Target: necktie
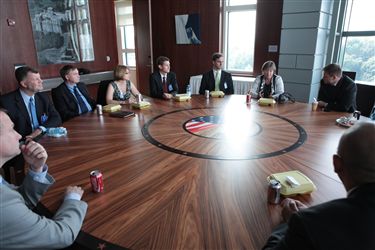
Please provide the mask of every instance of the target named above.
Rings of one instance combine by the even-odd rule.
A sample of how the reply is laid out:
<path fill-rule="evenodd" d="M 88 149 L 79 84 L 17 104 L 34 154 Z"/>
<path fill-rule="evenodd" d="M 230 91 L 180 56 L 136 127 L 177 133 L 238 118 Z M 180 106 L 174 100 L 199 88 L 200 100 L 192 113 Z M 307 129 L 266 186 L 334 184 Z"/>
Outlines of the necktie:
<path fill-rule="evenodd" d="M 216 71 L 215 82 L 215 91 L 219 91 L 220 89 L 220 82 L 219 71 Z"/>
<path fill-rule="evenodd" d="M 164 93 L 168 93 L 166 81 L 166 77 L 164 75 L 163 78 L 162 83 L 163 87 L 163 91 Z"/>
<path fill-rule="evenodd" d="M 32 128 L 33 131 L 40 126 L 39 125 L 37 118 L 36 110 L 35 106 L 34 99 L 32 96 L 29 100 L 29 110 L 31 118 Z"/>
<path fill-rule="evenodd" d="M 78 90 L 77 86 L 74 86 L 74 93 L 76 97 L 78 104 L 81 110 L 81 113 L 85 113 L 88 112 L 88 109 L 85 103 L 84 102 L 84 101 L 78 91 Z"/>

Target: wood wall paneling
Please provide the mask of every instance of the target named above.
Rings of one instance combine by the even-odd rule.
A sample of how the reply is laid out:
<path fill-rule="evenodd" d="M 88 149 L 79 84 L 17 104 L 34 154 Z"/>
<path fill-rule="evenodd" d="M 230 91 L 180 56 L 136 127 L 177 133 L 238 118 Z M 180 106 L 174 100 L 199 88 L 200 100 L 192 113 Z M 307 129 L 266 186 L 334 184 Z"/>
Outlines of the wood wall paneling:
<path fill-rule="evenodd" d="M 171 70 L 177 74 L 177 80 L 180 88 L 180 92 L 185 92 L 185 87 L 189 80 L 190 76 L 201 74 L 207 71 L 211 68 L 211 56 L 213 52 L 219 51 L 219 18 L 220 10 L 219 1 L 179 0 L 181 1 L 159 0 L 154 0 L 151 2 L 152 16 L 152 38 L 153 44 L 154 66 L 155 70 L 158 70 L 155 61 L 157 57 L 163 55 L 169 57 L 171 61 Z M 200 16 L 201 36 L 202 45 L 186 45 L 176 44 L 176 37 L 174 15 L 193 14 L 197 12 Z"/>
<path fill-rule="evenodd" d="M 133 2 L 133 15 L 135 30 L 136 58 L 137 84 L 140 92 L 145 94 L 149 94 L 149 76 L 151 72 L 151 52 L 150 43 L 151 39 L 150 36 L 149 11 L 149 7 L 148 0 L 137 0 Z"/>
<path fill-rule="evenodd" d="M 38 68 L 43 79 L 53 78 L 59 76 L 59 69 L 63 66 L 62 64 L 48 65 L 38 65 L 30 19 L 27 0 L 19 0 L 15 1 L 5 0 L 1 0 L 1 21 L 0 25 L 1 29 L 1 37 L 0 50 L 1 54 L 0 75 L 0 90 L 1 94 L 7 93 L 17 88 L 18 86 L 14 76 L 14 64 L 24 63 L 32 67 Z M 95 57 L 95 61 L 75 64 L 78 67 L 83 67 L 88 69 L 92 72 L 97 72 L 111 70 L 118 64 L 115 25 L 114 5 L 113 1 L 106 1 L 90 0 L 90 11 Z M 16 25 L 9 27 L 6 21 L 7 17 L 16 20 Z M 108 62 L 106 60 L 106 55 L 112 59 Z"/>
<path fill-rule="evenodd" d="M 265 0 L 258 0 L 257 5 L 256 28 L 256 38 L 254 56 L 254 70 L 253 75 L 255 76 L 261 73 L 261 67 L 264 62 L 269 60 L 273 60 L 278 67 L 281 30 L 282 17 L 283 1 Z M 268 52 L 268 45 L 278 45 L 278 53 L 272 53 Z"/>

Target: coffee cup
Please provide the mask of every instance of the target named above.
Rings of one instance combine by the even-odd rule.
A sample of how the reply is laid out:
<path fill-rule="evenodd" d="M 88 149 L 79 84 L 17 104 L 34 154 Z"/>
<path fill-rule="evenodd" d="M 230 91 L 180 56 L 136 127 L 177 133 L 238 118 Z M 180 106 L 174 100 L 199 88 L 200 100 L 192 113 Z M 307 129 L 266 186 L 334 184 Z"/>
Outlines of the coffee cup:
<path fill-rule="evenodd" d="M 315 101 L 313 102 L 312 103 L 312 111 L 316 111 L 318 107 L 318 103 L 319 102 Z"/>

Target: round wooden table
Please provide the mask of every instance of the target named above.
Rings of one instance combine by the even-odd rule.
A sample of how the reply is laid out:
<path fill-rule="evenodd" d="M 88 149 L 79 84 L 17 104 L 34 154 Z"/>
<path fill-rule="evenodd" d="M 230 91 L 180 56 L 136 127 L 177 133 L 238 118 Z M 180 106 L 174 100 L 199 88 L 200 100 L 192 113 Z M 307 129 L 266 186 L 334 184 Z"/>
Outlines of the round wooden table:
<path fill-rule="evenodd" d="M 280 223 L 280 206 L 267 204 L 267 176 L 274 173 L 292 170 L 299 170 L 310 178 L 318 188 L 310 195 L 302 195 L 295 197 L 310 206 L 347 195 L 343 186 L 333 170 L 332 157 L 336 150 L 340 136 L 346 129 L 335 124 L 335 120 L 346 113 L 311 111 L 311 105 L 300 103 L 279 104 L 273 107 L 260 107 L 254 99 L 250 105 L 245 104 L 245 96 L 234 95 L 221 98 L 206 99 L 202 96 L 193 96 L 189 102 L 179 102 L 146 98 L 152 105 L 149 109 L 134 110 L 137 116 L 123 119 L 110 117 L 106 114 L 98 117 L 95 112 L 77 117 L 63 124 L 68 129 L 68 136 L 59 138 L 43 138 L 40 142 L 47 148 L 49 171 L 57 181 L 44 196 L 42 204 L 52 212 L 56 211 L 61 202 L 63 192 L 68 185 L 79 185 L 85 189 L 83 199 L 90 205 L 77 243 L 94 248 L 113 249 L 129 248 L 134 249 L 260 249 L 270 234 L 273 227 Z M 89 175 L 91 170 L 100 170 L 104 177 L 104 193 L 95 193 L 91 191 Z M 124 110 L 132 110 L 130 106 L 123 106 Z"/>

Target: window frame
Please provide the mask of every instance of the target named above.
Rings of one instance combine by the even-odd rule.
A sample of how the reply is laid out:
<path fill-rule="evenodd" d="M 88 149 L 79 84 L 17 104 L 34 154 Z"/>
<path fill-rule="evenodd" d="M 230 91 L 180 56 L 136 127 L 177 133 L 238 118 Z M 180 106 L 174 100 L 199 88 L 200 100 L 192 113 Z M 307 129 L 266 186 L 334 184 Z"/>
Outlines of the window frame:
<path fill-rule="evenodd" d="M 114 2 L 115 6 L 115 10 L 116 26 L 116 36 L 117 42 L 118 58 L 119 64 L 121 64 L 126 65 L 129 69 L 133 70 L 136 69 L 136 56 L 135 59 L 135 65 L 129 65 L 127 61 L 127 54 L 130 53 L 134 53 L 135 55 L 136 51 L 135 48 L 130 49 L 126 47 L 126 31 L 125 27 L 129 26 L 133 26 L 134 31 L 135 31 L 134 22 L 134 16 L 132 11 L 132 25 L 127 24 L 123 25 L 118 25 L 117 5 L 125 1 L 116 1 Z M 123 28 L 124 36 L 124 41 L 125 47 L 124 49 L 122 45 L 121 28 Z M 125 53 L 125 55 L 126 61 L 123 60 L 123 53 Z M 131 4 L 132 9 L 133 8 L 133 4 Z M 132 38 L 135 40 L 135 37 Z"/>
<path fill-rule="evenodd" d="M 254 71 L 255 57 L 253 56 L 253 67 L 252 71 L 250 71 L 228 70 L 228 38 L 229 28 L 228 23 L 229 13 L 232 12 L 253 11 L 257 12 L 257 3 L 253 4 L 241 5 L 230 6 L 229 3 L 230 0 L 222 0 L 221 5 L 222 3 L 222 33 L 223 53 L 225 60 L 224 69 L 231 73 L 235 75 L 242 76 L 247 76 L 253 74 Z M 255 33 L 254 42 L 254 49 L 253 54 L 254 56 L 255 54 L 256 32 Z M 255 23 L 255 32 L 256 30 L 256 28 L 257 24 Z"/>
<path fill-rule="evenodd" d="M 344 57 L 345 52 L 346 48 L 346 41 L 343 47 L 343 40 L 352 37 L 368 37 L 375 36 L 375 31 L 370 30 L 356 31 L 345 31 L 345 25 L 347 10 L 348 8 L 352 8 L 352 6 L 348 6 L 350 2 L 352 5 L 354 1 L 348 0 L 343 0 L 334 4 L 334 11 L 333 20 L 331 25 L 332 35 L 331 40 L 332 38 L 332 46 L 331 57 L 327 57 L 327 64 L 332 62 L 336 62 L 343 67 Z M 356 82 L 373 83 L 365 81 L 356 80 Z"/>

